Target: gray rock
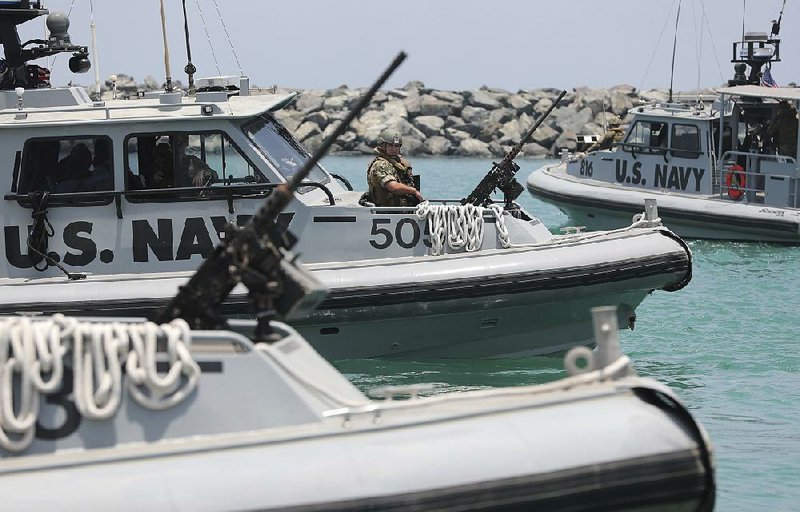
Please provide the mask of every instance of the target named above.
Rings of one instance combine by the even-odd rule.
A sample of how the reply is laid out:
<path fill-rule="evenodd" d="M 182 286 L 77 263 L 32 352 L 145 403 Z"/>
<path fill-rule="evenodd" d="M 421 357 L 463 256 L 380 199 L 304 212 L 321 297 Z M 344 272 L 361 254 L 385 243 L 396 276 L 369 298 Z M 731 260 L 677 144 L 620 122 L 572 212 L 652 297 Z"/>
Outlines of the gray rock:
<path fill-rule="evenodd" d="M 634 105 L 632 99 L 625 93 L 611 90 L 611 111 L 621 117 L 625 117 L 629 109 L 633 108 Z"/>
<path fill-rule="evenodd" d="M 464 124 L 464 120 L 460 117 L 450 115 L 452 116 L 448 116 L 445 120 L 445 127 L 451 127 L 456 125 L 460 125 Z"/>
<path fill-rule="evenodd" d="M 310 138 L 322 134 L 322 132 L 317 124 L 312 122 L 306 121 L 300 125 L 294 134 L 295 138 L 303 142 L 304 142 Z"/>
<path fill-rule="evenodd" d="M 407 155 L 418 155 L 424 153 L 425 147 L 422 140 L 416 137 L 412 136 L 404 136 L 403 141 L 403 153 Z"/>
<path fill-rule="evenodd" d="M 421 98 L 418 94 L 409 95 L 409 96 L 403 100 L 404 104 L 409 117 L 414 117 L 420 114 L 422 110 L 422 102 Z"/>
<path fill-rule="evenodd" d="M 413 124 L 428 137 L 441 134 L 446 122 L 440 117 L 423 115 L 425 116 L 419 116 L 414 119 Z"/>
<path fill-rule="evenodd" d="M 461 116 L 465 122 L 470 123 L 481 123 L 486 122 L 489 118 L 489 111 L 483 108 L 468 105 L 463 108 L 461 112 Z"/>
<path fill-rule="evenodd" d="M 489 110 L 497 109 L 502 107 L 502 105 L 495 95 L 485 90 L 479 90 L 468 93 L 467 102 L 468 105 L 475 107 L 483 108 Z"/>
<path fill-rule="evenodd" d="M 321 127 L 327 126 L 329 122 L 329 117 L 325 112 L 321 111 L 317 111 L 312 113 L 305 116 L 305 121 L 311 122 L 316 124 Z"/>
<path fill-rule="evenodd" d="M 462 141 L 467 140 L 472 138 L 469 133 L 459 130 L 452 128 L 446 128 L 445 133 L 448 139 L 454 142 L 459 143 Z"/>
<path fill-rule="evenodd" d="M 324 99 L 323 108 L 327 111 L 336 110 L 340 110 L 344 109 L 347 105 L 348 99 L 346 95 L 341 94 L 339 95 L 331 96 Z"/>
<path fill-rule="evenodd" d="M 451 104 L 455 110 L 460 110 L 464 103 L 464 98 L 461 94 L 449 91 L 432 91 L 430 94 L 436 98 Z"/>
<path fill-rule="evenodd" d="M 503 124 L 515 119 L 516 119 L 517 115 L 515 111 L 509 108 L 498 108 L 489 112 L 489 117 L 488 122 L 493 123 L 498 123 Z"/>
<path fill-rule="evenodd" d="M 559 136 L 559 132 L 549 126 L 545 122 L 532 134 L 531 141 L 537 145 L 549 147 Z"/>
<path fill-rule="evenodd" d="M 521 154 L 524 157 L 545 157 L 550 152 L 546 147 L 534 142 L 529 142 L 522 147 Z"/>
<path fill-rule="evenodd" d="M 573 152 L 577 147 L 577 134 L 570 130 L 565 130 L 558 138 L 555 142 L 551 147 L 550 152 L 551 155 L 558 155 L 562 149 L 567 149 Z"/>
<path fill-rule="evenodd" d="M 297 110 L 307 113 L 315 112 L 322 109 L 324 103 L 324 99 L 321 93 L 317 93 L 316 91 L 310 91 L 299 95 L 294 105 Z"/>
<path fill-rule="evenodd" d="M 469 138 L 468 139 L 462 140 L 456 149 L 454 153 L 461 156 L 482 157 L 490 157 L 492 154 L 487 143 Z"/>
<path fill-rule="evenodd" d="M 453 147 L 452 143 L 446 138 L 442 136 L 432 136 L 424 142 L 424 149 L 427 154 L 436 155 L 449 155 Z"/>
<path fill-rule="evenodd" d="M 513 95 L 508 97 L 506 104 L 509 107 L 515 110 L 519 114 L 524 113 L 529 114 L 533 112 L 533 103 L 527 99 L 519 95 Z"/>
<path fill-rule="evenodd" d="M 399 118 L 404 118 L 408 117 L 408 111 L 405 104 L 404 100 L 394 99 L 385 102 L 382 107 L 385 113 L 394 117 Z"/>
<path fill-rule="evenodd" d="M 520 123 L 515 119 L 512 119 L 504 124 L 500 129 L 500 134 L 498 141 L 500 144 L 513 145 L 522 139 L 522 131 L 520 127 Z"/>
<path fill-rule="evenodd" d="M 436 98 L 430 95 L 422 96 L 420 112 L 420 115 L 445 117 L 454 113 L 454 107 L 449 103 Z"/>
<path fill-rule="evenodd" d="M 482 131 L 482 125 L 477 124 L 465 123 L 455 124 L 451 126 L 454 130 L 462 131 L 467 133 L 473 137 L 478 137 Z M 491 137 L 488 138 L 491 139 Z"/>
<path fill-rule="evenodd" d="M 489 149 L 490 153 L 494 156 L 502 157 L 507 153 L 511 146 L 507 147 L 497 141 L 493 141 L 489 143 Z"/>
<path fill-rule="evenodd" d="M 536 102 L 534 106 L 533 112 L 537 118 L 542 115 L 552 106 L 554 98 L 544 97 Z"/>

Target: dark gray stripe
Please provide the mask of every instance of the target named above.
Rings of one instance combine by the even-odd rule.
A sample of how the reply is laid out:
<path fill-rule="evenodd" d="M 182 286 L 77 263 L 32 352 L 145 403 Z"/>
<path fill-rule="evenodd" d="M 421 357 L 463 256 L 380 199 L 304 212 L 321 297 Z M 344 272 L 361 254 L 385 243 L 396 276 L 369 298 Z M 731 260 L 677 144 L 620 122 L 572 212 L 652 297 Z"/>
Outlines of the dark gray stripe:
<path fill-rule="evenodd" d="M 313 222 L 317 223 L 356 223 L 356 216 L 313 216 Z"/>

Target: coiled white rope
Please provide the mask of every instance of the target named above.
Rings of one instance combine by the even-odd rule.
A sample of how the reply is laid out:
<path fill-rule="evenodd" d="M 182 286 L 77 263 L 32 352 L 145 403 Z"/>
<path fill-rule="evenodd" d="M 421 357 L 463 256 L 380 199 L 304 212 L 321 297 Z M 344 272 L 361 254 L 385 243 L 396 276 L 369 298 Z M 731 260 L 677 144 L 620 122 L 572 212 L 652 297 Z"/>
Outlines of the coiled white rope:
<path fill-rule="evenodd" d="M 477 251 L 482 246 L 484 233 L 484 224 L 483 213 L 488 210 L 493 213 L 496 219 L 495 225 L 500 243 L 503 248 L 511 247 L 508 230 L 503 219 L 503 210 L 500 206 L 493 204 L 486 208 L 471 204 L 461 205 L 433 205 L 426 201 L 417 206 L 417 214 L 420 219 L 427 219 L 431 243 L 431 255 L 438 255 L 443 253 L 445 245 L 452 250 L 458 250 L 463 248 L 468 252 Z"/>
<path fill-rule="evenodd" d="M 82 416 L 95 420 L 109 419 L 118 411 L 122 397 L 122 364 L 128 377 L 126 386 L 133 399 L 143 407 L 154 410 L 162 410 L 176 405 L 195 390 L 201 370 L 190 354 L 191 332 L 185 321 L 175 320 L 169 324 L 157 325 L 150 322 L 133 324 L 123 323 L 88 323 L 58 315 L 45 320 L 19 317 L 0 319 L 0 447 L 12 452 L 24 451 L 33 440 L 41 395 L 58 392 L 62 388 L 66 356 L 70 356 L 73 370 L 73 391 L 77 408 Z M 170 369 L 163 377 L 156 372 L 156 348 L 159 340 L 164 340 Z"/>

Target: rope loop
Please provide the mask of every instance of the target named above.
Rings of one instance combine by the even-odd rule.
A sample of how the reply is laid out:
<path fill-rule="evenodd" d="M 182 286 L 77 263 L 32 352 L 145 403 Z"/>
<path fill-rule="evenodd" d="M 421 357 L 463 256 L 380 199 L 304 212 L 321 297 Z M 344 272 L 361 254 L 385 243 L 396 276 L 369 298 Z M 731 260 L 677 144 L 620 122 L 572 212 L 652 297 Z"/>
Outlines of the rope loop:
<path fill-rule="evenodd" d="M 153 410 L 164 410 L 181 402 L 195 390 L 201 370 L 190 354 L 191 332 L 187 323 L 181 319 L 160 326 L 150 322 L 140 324 L 83 322 L 55 314 L 52 318 L 31 320 L 28 316 L 0 319 L 0 447 L 12 452 L 22 452 L 32 443 L 42 395 L 56 393 L 62 389 L 66 365 L 73 369 L 73 391 L 77 409 L 82 416 L 95 420 L 109 419 L 116 414 L 122 401 L 123 371 L 128 374 L 127 387 L 132 398 L 142 407 Z M 156 370 L 159 342 L 163 343 L 170 370 L 162 376 Z"/>
<path fill-rule="evenodd" d="M 495 215 L 496 219 L 495 224 L 501 246 L 506 249 L 511 246 L 508 233 L 503 216 L 503 209 L 497 205 L 491 205 L 487 208 L 482 207 L 471 204 L 461 205 L 433 205 L 426 201 L 417 206 L 417 214 L 420 219 L 427 219 L 431 243 L 431 255 L 439 255 L 443 253 L 445 246 L 454 251 L 464 249 L 468 252 L 475 252 L 481 248 L 484 236 L 484 223 L 483 215 L 484 211 L 489 211 Z"/>

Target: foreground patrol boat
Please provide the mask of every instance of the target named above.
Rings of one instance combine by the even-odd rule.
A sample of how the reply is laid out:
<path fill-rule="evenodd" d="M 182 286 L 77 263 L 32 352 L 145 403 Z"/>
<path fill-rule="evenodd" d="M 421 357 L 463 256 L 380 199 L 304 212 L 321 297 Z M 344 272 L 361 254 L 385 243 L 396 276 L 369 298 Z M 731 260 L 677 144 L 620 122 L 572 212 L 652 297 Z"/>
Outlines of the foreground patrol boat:
<path fill-rule="evenodd" d="M 772 242 L 800 244 L 800 169 L 797 162 L 797 142 L 782 147 L 767 140 L 769 128 L 778 118 L 789 119 L 781 109 L 789 105 L 797 112 L 800 102 L 800 88 L 762 87 L 762 68 L 779 59 L 779 40 L 766 34 L 748 33 L 741 42 L 733 43 L 737 74 L 728 87 L 718 89 L 719 99 L 711 105 L 700 102 L 693 104 L 657 103 L 632 109 L 633 119 L 623 142 L 612 149 L 583 154 L 563 155 L 561 163 L 533 172 L 527 180 L 527 188 L 532 195 L 558 207 L 575 222 L 593 229 L 615 229 L 629 224 L 632 217 L 640 212 L 646 198 L 656 199 L 660 216 L 665 225 L 682 237 L 691 238 Z M 798 138 L 797 116 L 779 126 L 777 138 Z"/>
<path fill-rule="evenodd" d="M 233 225 L 246 223 L 276 186 L 290 180 L 310 155 L 271 114 L 293 101 L 294 94 L 251 94 L 246 80 L 219 78 L 198 82 L 198 94 L 187 98 L 180 92 L 165 92 L 139 98 L 94 101 L 80 87 L 48 88 L 39 67 L 27 64 L 28 87 L 0 91 L 0 158 L 8 163 L 1 172 L 5 183 L 0 275 L 0 312 L 66 313 L 76 315 L 150 315 L 162 308 Z M 691 256 L 685 244 L 652 216 L 627 228 L 607 233 L 554 235 L 525 211 L 513 215 L 502 207 L 478 208 L 454 202 L 411 208 L 364 207 L 358 204 L 359 193 L 317 165 L 277 222 L 300 239 L 293 249 L 331 293 L 315 312 L 292 321 L 298 330 L 325 356 L 337 358 L 405 355 L 416 357 L 479 357 L 533 355 L 562 351 L 575 344 L 592 343 L 589 308 L 600 305 L 617 305 L 620 326 L 632 326 L 636 307 L 652 290 L 680 290 L 691 279 Z M 247 314 L 247 295 L 238 287 L 226 302 L 226 314 Z M 175 172 L 187 158 L 198 171 L 191 176 Z M 86 152 L 92 156 L 91 168 L 86 165 Z M 17 9 L 15 23 L 24 20 Z"/>
<path fill-rule="evenodd" d="M 10 341 L 11 352 L 1 360 L 18 379 L 0 379 L 2 396 L 14 397 L 14 414 L 0 422 L 0 487 L 6 509 L 18 511 L 164 510 L 177 511 L 259 510 L 563 510 L 712 511 L 715 501 L 714 455 L 706 433 L 667 386 L 636 375 L 629 359 L 619 352 L 613 308 L 599 308 L 595 316 L 598 349 L 578 348 L 564 359 L 571 375 L 545 384 L 419 396 L 426 386 L 403 386 L 372 390 L 382 401 L 367 397 L 313 350 L 300 334 L 284 324 L 272 323 L 280 339 L 272 344 L 256 344 L 232 331 L 191 331 L 180 321 L 159 326 L 132 319 L 84 320 L 62 317 L 0 318 L 0 339 Z M 35 340 L 45 333 L 55 338 L 50 354 L 37 349 Z M 157 338 L 169 344 L 165 352 L 155 350 Z M 589 365 L 578 370 L 579 358 Z"/>

